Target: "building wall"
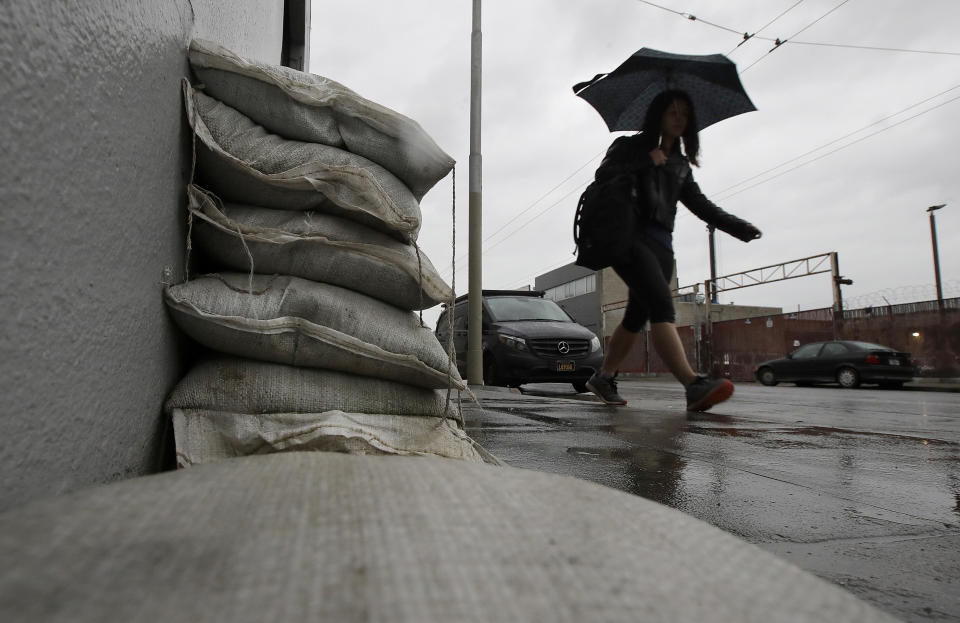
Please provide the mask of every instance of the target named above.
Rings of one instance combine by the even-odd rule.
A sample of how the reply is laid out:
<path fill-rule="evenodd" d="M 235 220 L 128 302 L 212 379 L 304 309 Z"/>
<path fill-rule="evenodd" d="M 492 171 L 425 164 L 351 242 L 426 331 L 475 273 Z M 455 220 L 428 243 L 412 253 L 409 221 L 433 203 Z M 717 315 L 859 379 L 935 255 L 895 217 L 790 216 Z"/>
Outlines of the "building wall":
<path fill-rule="evenodd" d="M 558 305 L 566 311 L 575 321 L 589 329 L 602 339 L 602 329 L 600 303 L 602 296 L 602 285 L 598 276 L 596 291 L 558 301 Z M 595 271 L 573 264 L 569 264 L 535 278 L 534 290 L 546 290 L 576 280 L 594 273 Z"/>
<path fill-rule="evenodd" d="M 713 304 L 711 308 L 712 322 L 762 317 L 782 314 L 783 310 L 779 307 L 731 305 L 723 305 Z M 686 302 L 675 302 L 676 317 L 676 326 L 691 326 L 702 323 L 705 319 L 706 305 Z"/>
<path fill-rule="evenodd" d="M 184 191 L 192 160 L 179 83 L 188 72 L 186 50 L 192 36 L 214 40 L 242 55 L 277 64 L 281 53 L 283 2 L 251 0 L 90 0 L 86 2 L 5 0 L 0 8 L 0 95 L 4 116 L 0 131 L 0 262 L 0 386 L 4 400 L 0 410 L 0 511 L 33 499 L 162 469 L 170 449 L 169 430 L 162 413 L 163 400 L 184 371 L 186 345 L 171 324 L 162 301 L 162 281 L 182 279 L 185 240 Z"/>

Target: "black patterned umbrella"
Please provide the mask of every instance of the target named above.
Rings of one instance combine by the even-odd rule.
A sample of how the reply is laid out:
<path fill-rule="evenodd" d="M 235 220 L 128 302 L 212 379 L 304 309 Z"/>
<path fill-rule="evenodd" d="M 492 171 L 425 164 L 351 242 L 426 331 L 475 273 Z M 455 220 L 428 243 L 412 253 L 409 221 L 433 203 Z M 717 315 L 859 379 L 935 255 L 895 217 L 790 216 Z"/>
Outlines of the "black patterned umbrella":
<path fill-rule="evenodd" d="M 591 80 L 573 86 L 574 93 L 588 102 L 598 111 L 611 131 L 640 130 L 647 108 L 657 94 L 669 89 L 678 89 L 686 92 L 692 99 L 699 131 L 721 120 L 756 109 L 741 84 L 734 63 L 721 54 L 705 55 L 691 55 L 675 54 L 643 47 L 610 73 L 597 75 Z"/>

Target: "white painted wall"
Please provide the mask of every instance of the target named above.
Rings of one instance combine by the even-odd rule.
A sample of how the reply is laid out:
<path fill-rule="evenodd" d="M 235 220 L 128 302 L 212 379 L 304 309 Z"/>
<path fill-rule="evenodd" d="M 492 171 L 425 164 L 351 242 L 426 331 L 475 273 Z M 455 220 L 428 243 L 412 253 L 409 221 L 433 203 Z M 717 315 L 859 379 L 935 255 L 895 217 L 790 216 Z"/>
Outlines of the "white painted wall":
<path fill-rule="evenodd" d="M 189 176 L 189 135 L 183 112 L 179 82 L 188 72 L 186 52 L 191 36 L 214 40 L 242 55 L 277 64 L 281 53 L 283 0 L 87 0 L 3 0 L 0 8 L 0 370 L 0 510 L 85 486 L 157 471 L 162 467 L 170 442 L 162 409 L 163 400 L 184 371 L 189 345 L 171 324 L 161 299 L 164 267 L 182 276 L 185 238 L 185 184 Z"/>

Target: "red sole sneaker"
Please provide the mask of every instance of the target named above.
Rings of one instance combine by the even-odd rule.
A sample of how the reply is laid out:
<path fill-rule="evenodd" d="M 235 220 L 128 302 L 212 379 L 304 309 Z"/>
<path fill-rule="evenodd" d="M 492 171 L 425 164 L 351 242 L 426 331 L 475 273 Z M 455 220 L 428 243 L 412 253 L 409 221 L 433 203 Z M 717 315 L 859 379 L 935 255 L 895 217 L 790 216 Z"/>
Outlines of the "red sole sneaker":
<path fill-rule="evenodd" d="M 688 411 L 700 412 L 705 411 L 716 405 L 729 399 L 734 394 L 734 384 L 728 380 L 724 380 L 724 382 L 695 403 L 686 407 Z"/>

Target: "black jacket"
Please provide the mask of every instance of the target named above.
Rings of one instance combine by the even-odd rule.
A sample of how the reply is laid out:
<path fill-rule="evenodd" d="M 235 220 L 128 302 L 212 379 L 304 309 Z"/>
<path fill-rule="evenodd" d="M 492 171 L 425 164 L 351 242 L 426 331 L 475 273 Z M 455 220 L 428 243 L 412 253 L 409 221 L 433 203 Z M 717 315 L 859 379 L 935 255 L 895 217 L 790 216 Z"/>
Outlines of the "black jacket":
<path fill-rule="evenodd" d="M 673 232 L 678 200 L 703 221 L 743 241 L 752 240 L 760 234 L 759 230 L 750 223 L 724 211 L 704 196 L 694 179 L 689 162 L 682 154 L 677 143 L 664 166 L 654 166 L 649 154 L 652 148 L 642 134 L 617 138 L 609 148 L 595 175 L 597 181 L 602 182 L 620 175 L 636 175 L 640 212 L 648 222 L 654 223 Z"/>

